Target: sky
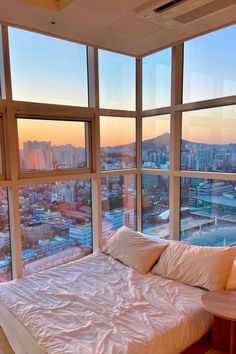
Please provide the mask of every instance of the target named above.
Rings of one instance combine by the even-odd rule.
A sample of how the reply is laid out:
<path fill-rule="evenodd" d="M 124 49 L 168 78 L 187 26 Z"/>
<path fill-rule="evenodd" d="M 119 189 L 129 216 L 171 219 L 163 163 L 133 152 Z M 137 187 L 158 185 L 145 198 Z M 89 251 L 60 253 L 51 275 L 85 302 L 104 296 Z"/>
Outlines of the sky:
<path fill-rule="evenodd" d="M 221 107 L 201 110 L 189 112 L 184 112 L 182 115 L 182 137 L 187 140 L 197 142 L 202 142 L 210 144 L 228 144 L 232 143 L 236 144 L 236 106 L 227 106 L 225 107 Z"/>
<path fill-rule="evenodd" d="M 142 125 L 142 138 L 143 140 L 147 140 L 162 135 L 166 133 L 170 133 L 170 115 L 166 114 L 168 115 L 155 116 L 143 118 Z"/>
<path fill-rule="evenodd" d="M 18 29 L 10 28 L 9 33 L 11 70 L 13 93 L 13 99 L 24 101 L 88 106 L 86 62 L 86 47 L 82 45 Z M 229 27 L 186 42 L 184 52 L 184 102 L 192 101 L 236 94 L 236 46 L 232 45 L 236 37 L 236 24 Z M 105 108 L 126 109 L 135 110 L 135 58 L 103 50 L 99 50 L 100 106 Z M 226 143 L 235 142 L 236 109 L 227 107 L 216 109 L 183 113 L 183 138 L 193 141 L 209 143 Z M 147 109 L 170 105 L 171 69 L 171 49 L 166 49 L 144 58 L 143 63 L 143 108 Z M 25 121 L 19 127 L 21 146 L 23 140 L 51 140 L 54 144 L 70 143 L 78 147 L 84 140 L 82 129 L 72 128 L 70 124 L 64 123 L 57 124 L 52 128 L 48 122 L 43 124 L 39 121 L 36 131 L 36 122 Z M 133 142 L 135 138 L 134 127 L 134 119 L 114 118 L 109 117 L 101 119 L 101 146 L 112 146 Z M 165 120 L 160 118 L 150 125 L 145 122 L 145 130 L 142 135 L 151 138 L 156 134 L 160 135 L 169 130 Z"/>
<path fill-rule="evenodd" d="M 23 146 L 23 142 L 28 140 L 35 141 L 50 141 L 54 145 L 62 145 L 71 144 L 76 147 L 85 147 L 85 122 L 76 122 L 68 121 L 65 123 L 64 121 L 29 119 L 17 119 L 18 132 L 19 140 L 19 145 L 21 149 Z"/>

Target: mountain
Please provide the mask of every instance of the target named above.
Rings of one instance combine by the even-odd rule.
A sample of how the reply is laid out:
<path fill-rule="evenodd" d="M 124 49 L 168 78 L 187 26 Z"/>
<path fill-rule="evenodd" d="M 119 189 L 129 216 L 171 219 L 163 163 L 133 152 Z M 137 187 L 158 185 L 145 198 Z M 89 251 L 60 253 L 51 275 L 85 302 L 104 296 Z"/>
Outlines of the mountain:
<path fill-rule="evenodd" d="M 151 139 L 145 140 L 144 139 L 142 146 L 143 144 L 143 149 L 146 150 L 153 149 L 157 147 L 158 146 L 166 146 L 170 144 L 170 135 L 169 133 L 165 133 L 157 137 Z"/>
<path fill-rule="evenodd" d="M 142 142 L 143 150 L 150 150 L 155 149 L 159 146 L 168 146 L 170 143 L 170 135 L 169 133 L 165 133 L 161 135 L 154 138 L 149 139 L 145 140 Z M 101 147 L 103 148 L 100 149 L 107 149 L 128 150 L 132 150 L 136 147 L 134 142 L 131 143 L 122 145 Z M 189 144 L 210 146 L 225 145 L 231 145 L 231 144 L 235 145 L 234 143 L 226 144 L 211 144 L 196 142 L 183 139 L 182 141 L 182 145 Z"/>

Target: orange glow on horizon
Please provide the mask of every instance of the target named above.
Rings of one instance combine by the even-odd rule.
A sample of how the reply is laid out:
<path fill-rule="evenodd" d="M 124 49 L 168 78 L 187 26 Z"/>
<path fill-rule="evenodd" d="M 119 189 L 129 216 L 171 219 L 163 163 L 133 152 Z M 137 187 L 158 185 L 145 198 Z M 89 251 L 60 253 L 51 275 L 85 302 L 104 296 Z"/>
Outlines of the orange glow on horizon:
<path fill-rule="evenodd" d="M 142 140 L 146 140 L 150 139 L 155 138 L 164 134 L 169 133 L 170 133 L 170 115 L 166 114 L 168 115 L 155 116 L 143 118 L 142 123 Z"/>
<path fill-rule="evenodd" d="M 64 121 L 55 120 L 21 119 L 17 120 L 18 127 L 19 145 L 22 150 L 23 146 L 23 143 L 29 140 L 32 141 L 42 141 L 51 142 L 52 145 L 64 145 L 71 144 L 76 147 L 85 147 L 85 126 L 84 122 Z"/>
<path fill-rule="evenodd" d="M 136 140 L 136 122 L 135 118 L 113 117 L 100 117 L 100 138 L 102 147 L 110 146 L 111 147 L 119 145 L 123 145 L 135 142 Z"/>
<path fill-rule="evenodd" d="M 191 141 L 192 142 L 212 144 L 225 144 L 236 143 L 236 106 L 228 106 L 219 108 L 209 109 L 183 113 L 182 122 L 182 139 Z M 67 121 L 35 119 L 17 119 L 18 126 L 19 144 L 20 149 L 24 148 L 22 143 L 28 140 L 35 141 L 50 141 L 52 145 L 65 145 L 70 144 L 76 147 L 85 147 L 85 122 L 77 121 Z M 100 122 L 101 147 L 109 146 L 111 147 L 135 142 L 136 138 L 135 118 L 111 117 L 101 117 Z M 151 139 L 166 133 L 170 133 L 170 115 L 166 115 L 143 118 L 143 129 L 142 136 L 143 140 Z"/>
<path fill-rule="evenodd" d="M 188 112 L 184 112 L 182 116 L 182 139 L 197 143 L 216 144 L 225 144 L 236 143 L 236 106 L 228 106 L 226 107 L 221 107 L 196 111 Z"/>

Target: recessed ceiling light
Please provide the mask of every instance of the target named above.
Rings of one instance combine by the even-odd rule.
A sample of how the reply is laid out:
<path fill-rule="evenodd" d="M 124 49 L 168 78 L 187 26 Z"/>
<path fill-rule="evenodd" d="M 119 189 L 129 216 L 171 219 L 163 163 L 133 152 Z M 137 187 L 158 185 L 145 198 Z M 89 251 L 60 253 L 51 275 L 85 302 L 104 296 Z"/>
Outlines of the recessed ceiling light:
<path fill-rule="evenodd" d="M 75 0 L 20 0 L 23 2 L 49 9 L 56 11 L 60 11 L 70 4 L 70 3 Z"/>

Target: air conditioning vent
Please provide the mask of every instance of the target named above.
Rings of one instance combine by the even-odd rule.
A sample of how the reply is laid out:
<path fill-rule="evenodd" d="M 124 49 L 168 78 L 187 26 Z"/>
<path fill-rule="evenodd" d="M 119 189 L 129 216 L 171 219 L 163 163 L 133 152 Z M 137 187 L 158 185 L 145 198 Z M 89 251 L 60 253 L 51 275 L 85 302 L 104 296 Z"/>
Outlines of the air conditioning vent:
<path fill-rule="evenodd" d="M 231 6 L 236 5 L 236 0 L 151 0 L 136 9 L 136 16 L 143 19 L 172 30 L 178 27 L 191 23 L 200 19 L 203 17 L 211 15 L 226 8 Z"/>
<path fill-rule="evenodd" d="M 222 10 L 222 9 L 236 4 L 234 0 L 214 0 L 214 1 L 205 5 L 201 6 L 198 8 L 194 10 L 185 13 L 174 18 L 174 20 L 175 20 L 184 24 L 186 24 L 194 21 L 198 19 L 206 16 L 214 12 L 216 12 Z"/>
<path fill-rule="evenodd" d="M 153 11 L 156 13 L 161 13 L 168 10 L 168 9 L 172 8 L 181 3 L 188 1 L 189 0 L 172 0 L 165 4 L 161 6 L 160 6 Z"/>

